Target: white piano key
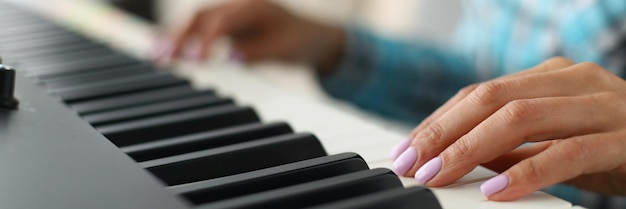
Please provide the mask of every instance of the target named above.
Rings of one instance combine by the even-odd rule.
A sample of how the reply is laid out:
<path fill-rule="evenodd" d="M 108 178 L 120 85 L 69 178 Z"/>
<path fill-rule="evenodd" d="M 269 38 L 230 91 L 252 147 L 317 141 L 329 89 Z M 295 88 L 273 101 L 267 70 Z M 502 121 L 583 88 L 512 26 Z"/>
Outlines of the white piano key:
<path fill-rule="evenodd" d="M 484 181 L 444 188 L 432 188 L 433 191 L 444 209 L 526 209 L 530 208 L 535 209 L 569 209 L 573 207 L 569 202 L 562 200 L 540 191 L 535 192 L 530 195 L 514 201 L 502 202 L 488 201 L 482 194 L 480 190 L 480 186 Z"/>
<path fill-rule="evenodd" d="M 389 158 L 389 151 L 396 143 L 400 141 L 401 140 L 399 140 L 392 143 L 389 143 L 381 145 L 369 147 L 353 147 L 352 149 L 356 152 L 360 154 L 366 161 L 366 162 L 371 163 L 388 160 Z"/>
<path fill-rule="evenodd" d="M 359 153 L 367 162 L 374 160 L 378 161 L 379 160 L 386 159 L 387 155 L 378 156 L 374 157 L 375 154 L 380 153 L 378 147 L 386 147 L 393 146 L 393 141 L 389 140 L 377 139 L 369 139 L 363 138 L 363 140 L 359 139 L 353 139 L 351 140 L 347 138 L 343 139 L 326 140 L 322 138 L 321 140 L 327 149 L 328 152 L 333 154 L 350 151 Z M 368 151 L 372 149 L 374 151 Z"/>
<path fill-rule="evenodd" d="M 381 167 L 391 168 L 392 162 L 388 157 L 388 153 L 394 145 L 406 137 L 402 134 L 392 131 L 378 123 L 371 123 L 366 119 L 347 112 L 341 107 L 334 106 L 330 103 L 305 97 L 278 88 L 240 69 L 204 70 L 197 69 L 202 72 L 201 78 L 196 79 L 198 86 L 210 86 L 215 87 L 221 92 L 232 96 L 241 103 L 247 103 L 254 107 L 264 121 L 286 121 L 298 132 L 306 131 L 316 134 L 329 154 L 334 154 L 344 152 L 355 152 L 361 155 L 372 168 Z M 437 188 L 433 189 L 445 209 L 468 208 L 479 208 L 483 209 L 496 208 L 516 209 L 520 208 L 557 208 L 571 208 L 571 204 L 567 202 L 541 192 L 537 192 L 529 196 L 513 202 L 496 202 L 486 201 L 479 189 L 481 183 L 497 174 L 482 167 L 478 167 L 471 172 L 446 188 Z M 416 181 L 412 178 L 400 177 L 405 186 L 417 185 Z"/>
<path fill-rule="evenodd" d="M 478 166 L 468 174 L 463 177 L 448 187 L 455 187 L 453 186 L 468 184 L 481 181 L 484 181 L 498 174 L 481 166 Z M 392 169 L 393 160 L 386 160 L 369 164 L 371 168 L 375 168 L 379 167 Z M 403 177 L 402 181 L 405 187 L 410 186 L 418 185 L 416 181 L 412 178 Z"/>

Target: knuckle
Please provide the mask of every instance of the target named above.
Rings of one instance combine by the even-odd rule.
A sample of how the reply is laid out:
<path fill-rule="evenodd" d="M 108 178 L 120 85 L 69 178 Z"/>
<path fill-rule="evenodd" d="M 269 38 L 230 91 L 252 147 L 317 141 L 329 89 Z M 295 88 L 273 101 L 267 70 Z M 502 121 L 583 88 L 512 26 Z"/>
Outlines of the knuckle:
<path fill-rule="evenodd" d="M 507 82 L 501 81 L 495 81 L 481 84 L 475 89 L 470 97 L 476 105 L 488 105 L 496 103 L 502 99 L 506 95 L 507 87 Z"/>
<path fill-rule="evenodd" d="M 597 64 L 589 62 L 585 62 L 585 63 L 578 64 L 575 69 L 582 73 L 584 77 L 588 78 L 592 78 L 592 79 L 601 81 L 607 79 L 608 79 L 608 75 L 611 74 L 601 66 Z"/>
<path fill-rule="evenodd" d="M 470 140 L 461 139 L 461 140 L 456 141 L 453 145 L 452 144 L 448 150 L 448 155 L 452 160 L 454 162 L 464 162 L 471 161 L 474 163 L 472 159 L 476 156 L 474 152 L 476 149 L 475 143 L 474 143 Z M 479 162 L 474 162 L 477 163 Z"/>
<path fill-rule="evenodd" d="M 536 108 L 534 103 L 527 100 L 516 100 L 506 104 L 502 109 L 503 111 L 502 120 L 505 124 L 514 126 L 531 120 L 535 117 L 537 112 L 539 108 Z"/>
<path fill-rule="evenodd" d="M 540 182 L 544 179 L 546 175 L 545 171 L 541 165 L 542 165 L 542 163 L 534 158 L 530 158 L 526 159 L 520 163 L 520 168 L 518 169 L 519 175 L 519 179 L 522 179 L 528 183 L 535 183 Z"/>
<path fill-rule="evenodd" d="M 586 158 L 587 154 L 587 150 L 586 146 L 582 141 L 576 140 L 569 140 L 564 143 L 561 143 L 562 147 L 562 149 L 554 150 L 558 153 L 555 153 L 560 156 L 563 161 L 568 162 L 581 162 Z"/>
<path fill-rule="evenodd" d="M 474 84 L 463 88 L 458 91 L 457 95 L 461 95 L 464 96 L 468 95 L 476 89 L 479 85 L 480 84 Z"/>
<path fill-rule="evenodd" d="M 595 63 L 589 62 L 584 62 L 577 65 L 578 69 L 586 71 L 595 71 L 602 70 L 605 69 L 601 66 Z"/>
<path fill-rule="evenodd" d="M 429 145 L 435 145 L 435 146 L 439 145 L 441 141 L 444 136 L 444 131 L 442 126 L 438 123 L 432 123 L 419 133 L 417 136 L 420 142 L 421 141 Z"/>
<path fill-rule="evenodd" d="M 618 87 L 623 87 L 624 80 L 606 69 L 598 64 L 588 62 L 579 64 L 575 70 L 580 73 L 582 78 L 586 80 L 590 80 L 590 83 L 594 83 L 598 88 L 606 90 L 616 90 L 620 88 Z"/>
<path fill-rule="evenodd" d="M 606 101 L 626 101 L 626 94 L 618 92 L 614 92 L 612 91 L 610 92 L 604 92 L 599 95 L 603 98 L 599 98 Z"/>
<path fill-rule="evenodd" d="M 558 56 L 559 57 L 554 57 L 549 59 L 542 63 L 543 67 L 547 70 L 557 70 L 564 67 L 570 66 L 576 63 L 569 59 L 564 57 Z"/>

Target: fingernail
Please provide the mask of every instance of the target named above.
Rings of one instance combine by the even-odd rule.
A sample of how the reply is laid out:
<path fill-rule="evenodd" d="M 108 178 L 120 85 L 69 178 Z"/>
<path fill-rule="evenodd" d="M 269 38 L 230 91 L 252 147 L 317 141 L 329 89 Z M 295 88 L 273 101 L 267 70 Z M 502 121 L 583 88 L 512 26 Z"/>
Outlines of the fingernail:
<path fill-rule="evenodd" d="M 488 180 L 482 184 L 480 188 L 483 195 L 487 197 L 500 191 L 501 191 L 508 185 L 509 181 L 508 177 L 505 175 L 501 174 Z"/>
<path fill-rule="evenodd" d="M 172 59 L 173 59 L 174 49 L 173 47 L 168 47 L 163 53 L 159 59 L 165 63 L 171 63 Z"/>
<path fill-rule="evenodd" d="M 153 58 L 161 63 L 167 64 L 171 63 L 172 59 L 173 59 L 174 49 L 173 43 L 170 39 L 166 38 L 160 38 L 158 39 L 157 40 L 155 50 L 153 54 L 152 55 Z"/>
<path fill-rule="evenodd" d="M 202 60 L 201 51 L 202 50 L 201 45 L 196 43 L 197 44 L 189 44 L 185 47 L 184 51 L 184 55 L 186 59 L 196 62 L 200 62 Z"/>
<path fill-rule="evenodd" d="M 442 161 L 440 157 L 435 157 L 426 163 L 417 171 L 415 175 L 415 180 L 416 178 L 417 182 L 423 185 L 433 178 L 434 176 L 440 172 L 442 165 Z"/>
<path fill-rule="evenodd" d="M 398 157 L 394 162 L 393 165 L 393 171 L 398 175 L 404 175 L 412 166 L 415 163 L 417 156 L 416 150 L 413 148 L 408 148 L 401 154 Z"/>
<path fill-rule="evenodd" d="M 411 140 L 412 139 L 408 138 L 399 143 L 393 147 L 389 154 L 389 158 L 394 160 L 398 158 L 399 155 L 409 147 Z"/>
<path fill-rule="evenodd" d="M 167 38 L 161 37 L 162 38 L 157 38 L 154 44 L 154 50 L 152 54 L 153 59 L 157 59 L 161 57 L 166 53 L 172 48 L 171 44 L 172 45 L 171 41 Z"/>
<path fill-rule="evenodd" d="M 229 56 L 229 60 L 230 62 L 239 63 L 244 62 L 245 57 L 244 56 L 243 54 L 237 51 L 232 51 Z"/>

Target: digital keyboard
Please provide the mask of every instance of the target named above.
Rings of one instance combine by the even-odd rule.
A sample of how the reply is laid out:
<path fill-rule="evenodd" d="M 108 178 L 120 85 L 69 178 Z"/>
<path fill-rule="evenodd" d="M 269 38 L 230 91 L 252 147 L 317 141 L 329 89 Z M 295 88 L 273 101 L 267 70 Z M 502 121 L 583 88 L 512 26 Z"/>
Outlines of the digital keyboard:
<path fill-rule="evenodd" d="M 477 188 L 480 183 L 494 174 L 480 167 L 449 188 L 431 189 L 418 186 L 410 179 L 398 177 L 387 168 L 391 163 L 386 153 L 401 137 L 382 128 L 320 103 L 283 92 L 236 69 L 214 70 L 212 76 L 206 76 L 193 82 L 59 26 L 48 19 L 3 1 L 0 5 L 0 45 L 6 63 L 17 68 L 15 96 L 20 103 L 16 109 L 8 107 L 0 108 L 0 208 L 233 208 L 424 208 L 572 208 L 569 203 L 539 192 L 516 202 L 499 203 L 485 201 Z M 2 77 L 12 77 L 13 70 L 2 65 Z M 214 88 L 198 88 L 199 83 L 207 83 Z"/>

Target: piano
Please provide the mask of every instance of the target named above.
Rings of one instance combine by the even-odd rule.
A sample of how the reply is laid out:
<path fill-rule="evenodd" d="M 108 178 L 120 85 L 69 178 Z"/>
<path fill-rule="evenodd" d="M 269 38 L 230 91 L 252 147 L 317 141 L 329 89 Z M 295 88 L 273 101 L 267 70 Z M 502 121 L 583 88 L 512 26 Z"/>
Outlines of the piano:
<path fill-rule="evenodd" d="M 481 183 L 496 174 L 480 167 L 450 186 L 443 188 L 427 188 L 419 186 L 410 178 L 398 177 L 388 169 L 392 163 L 387 157 L 387 151 L 403 136 L 383 126 L 368 122 L 369 118 L 348 113 L 327 102 L 297 96 L 236 67 L 188 72 L 186 76 L 162 69 L 58 23 L 48 15 L 33 11 L 16 1 L 0 1 L 0 47 L 4 64 L 0 66 L 0 202 L 2 208 L 30 209 L 39 208 L 57 209 L 80 208 L 186 209 L 235 208 L 418 208 L 422 209 L 487 208 L 573 208 L 570 203 L 540 192 L 513 202 L 491 202 L 482 197 L 478 188 Z M 89 13 L 119 13 L 99 4 L 95 10 L 82 10 L 84 18 Z M 53 12 L 57 14 L 72 12 L 61 9 Z M 207 73 L 200 77 L 194 77 L 199 73 Z"/>

